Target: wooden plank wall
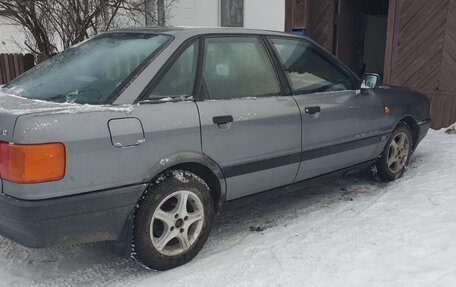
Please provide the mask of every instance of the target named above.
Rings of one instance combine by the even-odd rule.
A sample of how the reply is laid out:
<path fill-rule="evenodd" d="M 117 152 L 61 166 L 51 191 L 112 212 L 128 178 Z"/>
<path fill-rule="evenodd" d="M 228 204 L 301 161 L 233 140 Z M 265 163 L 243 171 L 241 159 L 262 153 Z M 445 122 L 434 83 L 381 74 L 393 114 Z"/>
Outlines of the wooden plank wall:
<path fill-rule="evenodd" d="M 31 54 L 0 54 L 0 85 L 6 84 L 29 69 L 35 65 L 35 57 Z"/>
<path fill-rule="evenodd" d="M 433 128 L 447 127 L 456 121 L 456 0 L 390 0 L 387 43 L 385 59 L 385 83 L 395 85 L 409 87 L 425 94 L 431 99 L 431 112 L 433 120 Z"/>
<path fill-rule="evenodd" d="M 5 84 L 24 72 L 23 55 L 21 54 L 0 54 L 0 85 Z"/>
<path fill-rule="evenodd" d="M 299 27 L 307 27 L 308 13 L 307 4 L 309 0 L 285 0 L 285 31 L 290 32 L 292 28 Z"/>
<path fill-rule="evenodd" d="M 331 53 L 334 53 L 334 23 L 335 9 L 336 1 L 332 0 L 321 0 L 317 1 L 308 1 L 309 21 L 309 35 L 312 39 Z"/>
<path fill-rule="evenodd" d="M 334 19 L 336 0 L 286 0 L 285 17 L 285 30 L 289 32 L 293 27 L 306 27 L 310 37 L 312 39 L 327 50 L 332 53 L 334 49 Z"/>

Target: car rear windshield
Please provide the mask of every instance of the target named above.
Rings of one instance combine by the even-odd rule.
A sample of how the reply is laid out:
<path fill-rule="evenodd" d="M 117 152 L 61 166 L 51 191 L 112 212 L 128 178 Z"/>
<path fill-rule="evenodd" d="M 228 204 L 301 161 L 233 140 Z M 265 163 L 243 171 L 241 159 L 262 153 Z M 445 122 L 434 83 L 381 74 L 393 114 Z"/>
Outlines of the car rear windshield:
<path fill-rule="evenodd" d="M 5 87 L 14 93 L 26 98 L 65 103 L 94 104 L 108 104 L 114 92 L 128 82 L 132 74 L 151 56 L 158 51 L 170 40 L 170 36 L 141 33 L 107 33 L 99 36 L 79 45 L 68 49 L 50 58 L 11 82 Z"/>

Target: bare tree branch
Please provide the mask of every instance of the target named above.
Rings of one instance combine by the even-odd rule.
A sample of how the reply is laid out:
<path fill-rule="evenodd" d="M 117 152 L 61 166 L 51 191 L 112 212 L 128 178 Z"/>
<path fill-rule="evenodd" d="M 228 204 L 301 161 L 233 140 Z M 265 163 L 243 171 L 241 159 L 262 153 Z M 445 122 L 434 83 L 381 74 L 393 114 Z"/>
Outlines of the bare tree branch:
<path fill-rule="evenodd" d="M 120 27 L 128 25 L 157 25 L 164 26 L 169 18 L 169 13 L 176 0 L 33 0 L 0 0 L 0 10 L 6 11 L 5 17 L 21 25 L 30 37 L 30 42 L 24 43 L 32 52 L 50 55 L 58 50 L 67 48 L 101 32 L 114 27 Z"/>

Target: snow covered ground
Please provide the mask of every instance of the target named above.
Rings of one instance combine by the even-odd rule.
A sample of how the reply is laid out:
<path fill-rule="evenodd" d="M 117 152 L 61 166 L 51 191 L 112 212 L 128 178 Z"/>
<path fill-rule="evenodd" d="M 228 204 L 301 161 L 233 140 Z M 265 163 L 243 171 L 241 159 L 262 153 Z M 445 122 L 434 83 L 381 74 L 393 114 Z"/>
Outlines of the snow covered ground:
<path fill-rule="evenodd" d="M 182 267 L 165 272 L 157 272 L 146 270 L 131 260 L 119 258 L 103 243 L 36 250 L 26 248 L 0 237 L 0 286 L 261 286 L 456 286 L 456 135 L 450 135 L 440 131 L 431 131 L 414 155 L 407 173 L 401 180 L 388 184 L 379 183 L 363 176 L 314 184 L 302 191 L 285 194 L 266 193 L 227 204 L 222 215 L 218 219 L 207 245 L 193 261 Z"/>

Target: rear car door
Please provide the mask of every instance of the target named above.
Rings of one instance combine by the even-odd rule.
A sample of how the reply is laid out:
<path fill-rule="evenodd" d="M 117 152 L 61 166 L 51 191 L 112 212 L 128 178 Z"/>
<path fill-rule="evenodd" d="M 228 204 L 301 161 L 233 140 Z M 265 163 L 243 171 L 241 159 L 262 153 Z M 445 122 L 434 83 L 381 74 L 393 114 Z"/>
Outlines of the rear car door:
<path fill-rule="evenodd" d="M 228 200 L 292 183 L 298 171 L 301 147 L 301 122 L 299 109 L 293 97 L 283 95 L 277 72 L 260 36 L 234 36 L 224 35 L 206 37 L 205 42 L 199 96 L 201 100 L 197 102 L 201 121 L 202 151 L 220 165 L 226 179 Z"/>
<path fill-rule="evenodd" d="M 383 108 L 381 100 L 372 92 L 361 94 L 359 90 L 360 82 L 351 72 L 317 46 L 303 39 L 289 38 L 271 38 L 271 42 L 282 64 L 302 114 L 302 160 L 296 181 L 302 180 L 348 167 L 373 159 L 380 139 L 380 122 L 383 116 Z"/>
<path fill-rule="evenodd" d="M 197 70 L 199 47 L 199 39 L 189 39 L 176 50 L 160 70 L 141 95 L 138 103 L 133 110 L 129 117 L 140 119 L 145 140 L 139 140 L 135 158 L 128 161 L 134 164 L 129 169 L 127 165 L 119 165 L 124 169 L 122 173 L 136 173 L 142 182 L 146 176 L 155 174 L 170 164 L 175 164 L 176 155 L 182 156 L 182 153 L 191 154 L 201 154 L 200 124 L 197 106 L 192 99 Z M 133 153 L 127 148 L 119 148 L 119 156 L 116 161 L 125 161 L 125 156 Z M 126 128 L 122 130 L 129 135 L 133 132 L 131 128 Z M 143 169 L 144 173 L 138 172 Z M 156 165 L 151 167 L 151 163 Z"/>

